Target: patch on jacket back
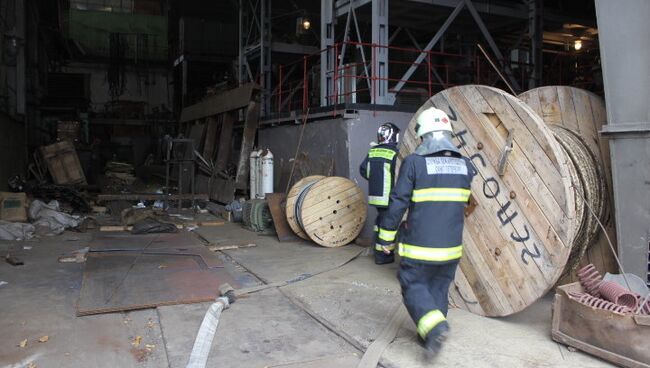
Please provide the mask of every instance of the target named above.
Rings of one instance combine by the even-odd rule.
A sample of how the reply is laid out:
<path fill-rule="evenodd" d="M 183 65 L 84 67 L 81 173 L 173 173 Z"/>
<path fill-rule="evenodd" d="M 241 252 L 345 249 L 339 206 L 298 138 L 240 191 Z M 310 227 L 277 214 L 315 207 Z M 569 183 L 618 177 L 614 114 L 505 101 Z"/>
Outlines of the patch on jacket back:
<path fill-rule="evenodd" d="M 441 174 L 464 175 L 468 175 L 467 166 L 464 160 L 459 158 L 451 157 L 425 157 L 426 162 L 427 172 L 430 175 Z"/>

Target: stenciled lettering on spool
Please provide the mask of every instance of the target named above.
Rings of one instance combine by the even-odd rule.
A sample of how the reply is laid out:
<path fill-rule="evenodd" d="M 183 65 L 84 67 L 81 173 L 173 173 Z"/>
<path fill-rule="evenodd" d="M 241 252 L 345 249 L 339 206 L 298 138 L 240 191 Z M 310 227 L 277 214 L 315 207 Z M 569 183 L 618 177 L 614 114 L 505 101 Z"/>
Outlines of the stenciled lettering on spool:
<path fill-rule="evenodd" d="M 560 276 L 567 262 L 575 229 L 575 195 L 572 191 L 567 157 L 541 118 L 515 97 L 495 88 L 469 85 L 450 88 L 435 95 L 421 107 L 420 111 L 430 106 L 434 106 L 448 113 L 455 131 L 454 140 L 461 153 L 470 159 L 478 173 L 472 184 L 472 192 L 478 204 L 466 219 L 464 238 L 464 254 L 450 294 L 453 303 L 476 314 L 491 316 L 506 316 L 524 309 L 549 291 Z M 414 129 L 416 114 L 405 132 L 400 153 L 401 158 L 414 151 L 419 141 L 415 136 Z M 508 156 L 502 176 L 498 174 L 499 159 L 504 151 L 509 131 L 512 135 L 512 149 Z"/>

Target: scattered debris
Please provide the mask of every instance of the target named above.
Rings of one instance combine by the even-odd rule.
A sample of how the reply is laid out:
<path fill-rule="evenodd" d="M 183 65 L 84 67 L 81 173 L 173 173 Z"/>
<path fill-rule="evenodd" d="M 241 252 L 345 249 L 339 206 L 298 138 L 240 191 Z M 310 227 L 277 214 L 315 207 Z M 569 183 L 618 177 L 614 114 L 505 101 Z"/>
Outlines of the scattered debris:
<path fill-rule="evenodd" d="M 53 200 L 46 204 L 39 200 L 34 200 L 29 207 L 29 216 L 33 221 L 37 234 L 42 235 L 57 235 L 61 233 L 67 228 L 74 228 L 78 226 L 80 222 L 79 217 L 70 215 L 61 211 L 60 212 L 59 201 Z"/>
<path fill-rule="evenodd" d="M 135 347 L 139 347 L 142 341 L 142 336 L 139 335 L 135 337 L 131 343 L 131 345 Z"/>
<path fill-rule="evenodd" d="M 258 245 L 251 243 L 250 244 L 232 245 L 211 245 L 207 247 L 209 250 L 214 251 L 221 251 L 226 250 L 244 248 L 255 247 Z"/>
<path fill-rule="evenodd" d="M 134 224 L 131 233 L 134 234 L 162 233 L 173 233 L 178 232 L 178 228 L 174 224 L 160 221 L 156 219 L 150 218 L 145 219 L 141 220 Z"/>
<path fill-rule="evenodd" d="M 105 187 L 114 192 L 120 192 L 126 190 L 135 183 L 136 179 L 134 175 L 134 166 L 127 163 L 113 161 L 109 161 L 105 167 L 105 174 L 106 180 Z"/>
<path fill-rule="evenodd" d="M 150 209 L 145 207 L 143 208 L 135 207 L 131 207 L 123 210 L 120 215 L 121 224 L 126 225 L 133 225 L 138 222 L 145 219 L 150 218 L 157 218 L 155 217 L 164 214 L 161 210 Z"/>
<path fill-rule="evenodd" d="M 4 281 L 0 281 L 0 287 L 8 284 L 8 282 Z"/>
<path fill-rule="evenodd" d="M 25 348 L 27 345 L 28 340 L 26 339 L 23 340 L 17 345 L 21 348 Z"/>
<path fill-rule="evenodd" d="M 35 363 L 31 362 L 27 365 L 27 368 L 37 368 L 37 365 Z"/>
<path fill-rule="evenodd" d="M 41 336 L 38 340 L 38 342 L 43 343 L 47 342 L 49 340 L 49 336 L 47 335 L 43 335 L 45 336 Z"/>
<path fill-rule="evenodd" d="M 145 344 L 145 349 L 150 352 L 152 352 L 156 345 L 152 344 Z"/>
<path fill-rule="evenodd" d="M 145 348 L 141 348 L 135 349 L 137 348 L 132 348 L 130 351 L 132 355 L 133 355 L 137 362 L 141 363 L 147 360 L 147 358 L 151 353 L 150 351 Z"/>
<path fill-rule="evenodd" d="M 104 206 L 92 206 L 91 210 L 92 210 L 93 213 L 100 214 L 105 214 L 108 212 L 108 208 Z"/>
<path fill-rule="evenodd" d="M 58 260 L 61 263 L 82 263 L 86 261 L 86 256 L 89 250 L 89 246 L 84 248 L 80 249 L 73 252 L 69 255 L 64 255 L 59 257 Z"/>
<path fill-rule="evenodd" d="M 577 349 L 571 346 L 567 346 L 567 350 L 571 352 L 576 352 L 577 350 Z"/>
<path fill-rule="evenodd" d="M 32 224 L 24 223 L 16 223 L 4 221 L 0 220 L 0 240 L 28 240 L 34 237 L 35 228 Z"/>
<path fill-rule="evenodd" d="M 146 325 L 146 327 L 151 328 L 153 328 L 155 326 L 155 322 L 150 319 L 149 320 Z"/>
<path fill-rule="evenodd" d="M 162 264 L 158 266 L 158 269 L 163 269 L 169 267 L 166 265 Z"/>
<path fill-rule="evenodd" d="M 23 246 L 23 249 L 26 250 L 31 250 L 32 248 L 32 246 Z"/>
<path fill-rule="evenodd" d="M 24 265 L 24 261 L 21 260 L 21 259 L 14 256 L 12 256 L 9 254 L 7 254 L 5 258 L 5 261 L 11 265 L 14 266 L 19 266 Z"/>

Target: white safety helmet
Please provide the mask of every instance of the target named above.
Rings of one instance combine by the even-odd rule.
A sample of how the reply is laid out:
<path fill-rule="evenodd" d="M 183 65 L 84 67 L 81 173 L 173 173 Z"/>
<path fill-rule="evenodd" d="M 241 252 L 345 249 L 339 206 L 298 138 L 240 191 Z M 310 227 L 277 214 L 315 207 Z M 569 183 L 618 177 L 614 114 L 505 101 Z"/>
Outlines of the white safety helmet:
<path fill-rule="evenodd" d="M 415 130 L 418 137 L 421 137 L 428 133 L 436 131 L 442 131 L 453 132 L 449 117 L 444 111 L 433 107 L 430 107 L 420 113 L 417 117 Z"/>

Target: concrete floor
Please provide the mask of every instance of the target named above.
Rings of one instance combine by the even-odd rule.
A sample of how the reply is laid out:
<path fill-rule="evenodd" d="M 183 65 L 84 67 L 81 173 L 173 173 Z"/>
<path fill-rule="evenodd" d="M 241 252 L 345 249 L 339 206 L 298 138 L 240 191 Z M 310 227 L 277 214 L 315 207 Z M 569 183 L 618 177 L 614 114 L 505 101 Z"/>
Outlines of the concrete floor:
<path fill-rule="evenodd" d="M 304 243 L 279 243 L 273 236 L 258 236 L 233 224 L 217 227 L 208 227 L 197 230 L 202 237 L 214 244 L 256 243 L 257 247 L 226 251 L 222 256 L 229 270 L 244 287 L 258 284 L 293 280 L 291 284 L 278 288 L 271 288 L 242 298 L 223 313 L 207 366 L 254 367 L 335 367 L 340 368 L 355 367 L 362 353 L 388 322 L 391 310 L 400 302 L 399 286 L 395 277 L 396 265 L 376 266 L 360 247 L 353 245 L 342 248 L 328 249 Z M 66 233 L 57 237 L 22 243 L 0 242 L 1 255 L 10 247 L 32 247 L 18 251 L 26 265 L 16 267 L 0 262 L 0 281 L 9 282 L 0 287 L 0 367 L 27 367 L 31 362 L 40 367 L 185 367 L 198 327 L 210 303 L 170 306 L 129 312 L 80 317 L 75 317 L 75 304 L 78 297 L 84 264 L 57 262 L 58 256 L 86 246 L 91 234 Z M 443 367 L 576 367 L 610 367 L 607 363 L 579 352 L 573 352 L 550 340 L 551 300 L 549 296 L 514 317 L 497 319 L 483 318 L 458 309 L 450 310 L 451 338 L 434 364 Z M 402 326 L 396 339 L 384 353 L 381 364 L 386 367 L 422 367 L 433 365 L 421 360 L 422 351 L 415 338 L 415 326 L 409 321 Z M 136 347 L 132 343 L 138 335 L 143 341 Z M 44 334 L 49 337 L 48 342 L 37 342 Z M 26 338 L 27 347 L 18 346 Z"/>

